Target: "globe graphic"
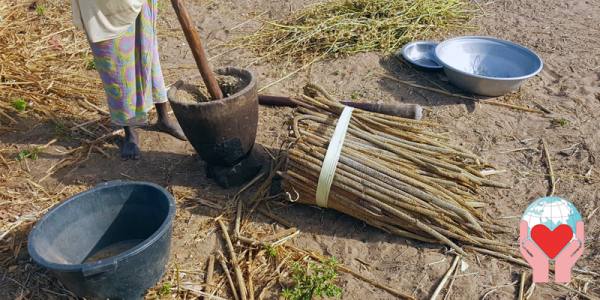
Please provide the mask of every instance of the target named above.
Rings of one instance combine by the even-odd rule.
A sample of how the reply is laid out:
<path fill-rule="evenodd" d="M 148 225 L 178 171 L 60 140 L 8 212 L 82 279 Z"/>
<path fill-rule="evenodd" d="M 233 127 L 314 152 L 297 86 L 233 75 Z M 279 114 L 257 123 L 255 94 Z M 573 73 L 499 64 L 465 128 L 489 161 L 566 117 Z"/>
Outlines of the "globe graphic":
<path fill-rule="evenodd" d="M 573 238 L 575 238 L 576 226 L 577 222 L 582 219 L 580 214 L 574 205 L 570 202 L 559 197 L 545 197 L 537 200 L 528 206 L 522 218 L 524 220 L 528 222 L 528 235 L 530 238 L 531 229 L 538 224 L 544 224 L 548 229 L 553 230 L 561 224 L 567 224 L 571 229 L 573 233 Z"/>

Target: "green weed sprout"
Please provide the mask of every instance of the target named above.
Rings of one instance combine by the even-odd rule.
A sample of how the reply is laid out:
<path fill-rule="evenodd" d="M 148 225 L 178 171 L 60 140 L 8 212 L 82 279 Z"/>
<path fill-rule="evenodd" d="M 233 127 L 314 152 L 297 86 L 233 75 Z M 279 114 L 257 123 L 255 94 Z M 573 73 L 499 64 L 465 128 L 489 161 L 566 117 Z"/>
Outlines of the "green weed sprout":
<path fill-rule="evenodd" d="M 292 263 L 292 277 L 294 284 L 293 288 L 283 290 L 282 295 L 286 300 L 310 300 L 319 297 L 334 297 L 339 298 L 342 294 L 342 289 L 335 283 L 338 276 L 336 269 L 338 264 L 334 257 L 321 263 L 308 262 L 308 264 L 303 265 L 297 262 Z"/>
<path fill-rule="evenodd" d="M 89 70 L 95 70 L 96 68 L 95 64 L 95 60 L 92 58 L 88 58 L 86 62 L 86 69 Z"/>
<path fill-rule="evenodd" d="M 38 16 L 42 16 L 44 15 L 46 11 L 46 7 L 42 4 L 39 4 L 39 2 L 36 6 L 35 10 Z"/>
<path fill-rule="evenodd" d="M 163 284 L 158 292 L 158 295 L 161 296 L 166 296 L 171 294 L 172 286 L 173 285 L 169 282 L 168 282 L 163 283 Z"/>
<path fill-rule="evenodd" d="M 18 112 L 22 112 L 26 110 L 27 106 L 27 102 L 22 98 L 18 98 L 12 101 L 12 107 L 16 109 Z"/>
<path fill-rule="evenodd" d="M 20 161 L 27 159 L 36 160 L 37 160 L 39 151 L 39 148 L 35 147 L 36 148 L 21 150 L 17 155 L 17 160 Z"/>

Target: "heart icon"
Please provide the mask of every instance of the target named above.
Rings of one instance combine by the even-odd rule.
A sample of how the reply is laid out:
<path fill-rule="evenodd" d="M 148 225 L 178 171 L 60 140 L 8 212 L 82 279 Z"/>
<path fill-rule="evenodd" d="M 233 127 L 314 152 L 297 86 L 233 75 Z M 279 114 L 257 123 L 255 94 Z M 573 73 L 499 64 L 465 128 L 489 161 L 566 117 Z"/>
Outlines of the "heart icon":
<path fill-rule="evenodd" d="M 542 224 L 539 224 L 534 226 L 531 230 L 531 237 L 533 241 L 537 244 L 550 259 L 554 259 L 558 254 L 569 242 L 572 239 L 573 235 L 572 229 L 568 225 L 564 224 L 558 226 L 552 232 L 549 228 Z"/>

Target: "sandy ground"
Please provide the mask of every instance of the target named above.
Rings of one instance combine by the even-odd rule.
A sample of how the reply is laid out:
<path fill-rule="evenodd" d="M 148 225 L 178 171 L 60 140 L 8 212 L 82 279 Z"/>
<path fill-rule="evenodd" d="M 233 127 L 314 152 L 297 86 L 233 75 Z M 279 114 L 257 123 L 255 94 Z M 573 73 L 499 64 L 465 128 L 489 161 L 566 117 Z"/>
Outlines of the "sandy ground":
<path fill-rule="evenodd" d="M 298 94 L 307 80 L 316 80 L 340 98 L 357 97 L 366 101 L 417 103 L 426 107 L 426 119 L 448 126 L 451 138 L 508 172 L 496 177 L 501 181 L 511 183 L 513 188 L 506 190 L 488 189 L 483 191 L 480 200 L 487 203 L 485 211 L 515 227 L 515 241 L 518 219 L 530 202 L 547 194 L 549 187 L 540 139 L 546 140 L 558 180 L 555 193 L 572 201 L 586 219 L 586 250 L 577 267 L 600 272 L 600 213 L 591 215 L 599 205 L 600 169 L 595 159 L 599 154 L 600 108 L 600 57 L 598 21 L 600 8 L 594 1 L 526 0 L 476 1 L 481 14 L 472 21 L 473 27 L 460 33 L 449 33 L 446 37 L 462 34 L 495 36 L 523 44 L 539 53 L 546 65 L 540 75 L 530 80 L 516 93 L 496 99 L 508 103 L 533 107 L 537 103 L 569 122 L 561 126 L 550 117 L 482 104 L 475 104 L 398 84 L 380 77 L 382 73 L 428 85 L 433 82 L 453 91 L 441 74 L 420 72 L 382 54 L 369 53 L 336 60 L 316 63 L 309 71 L 303 71 L 264 92 L 274 94 Z M 220 247 L 220 239 L 208 225 L 219 210 L 205 206 L 206 202 L 231 204 L 229 200 L 236 190 L 222 190 L 205 177 L 203 163 L 199 161 L 190 145 L 154 131 L 148 130 L 141 133 L 143 157 L 140 161 L 123 162 L 117 158 L 117 145 L 109 147 L 110 159 L 98 154 L 76 169 L 61 171 L 47 181 L 46 185 L 84 187 L 115 179 L 131 179 L 152 181 L 168 187 L 179 199 L 170 267 L 188 270 L 204 270 L 206 255 Z M 367 276 L 420 298 L 427 298 L 450 265 L 452 258 L 443 247 L 422 244 L 389 235 L 370 227 L 359 221 L 332 211 L 298 205 L 271 203 L 273 211 L 298 227 L 303 232 L 293 243 L 299 247 L 338 258 L 341 262 Z M 259 24 L 251 19 L 260 13 L 275 19 L 313 2 L 299 0 L 281 1 L 201 1 L 189 0 L 188 4 L 193 18 L 207 41 L 210 56 L 218 56 L 228 49 L 217 46 L 236 36 L 254 30 Z M 447 299 L 514 299 L 519 288 L 515 283 L 522 269 L 500 260 L 479 255 L 456 278 Z M 162 1 L 162 13 L 159 21 L 162 65 L 168 82 L 196 73 L 194 62 L 174 14 L 166 1 Z M 240 49 L 217 57 L 211 61 L 214 67 L 230 65 L 247 66 L 257 74 L 261 87 L 295 69 L 268 61 L 253 63 L 256 56 Z M 290 111 L 286 109 L 261 107 L 258 143 L 277 148 L 285 134 L 283 122 Z M 394 299 L 391 295 L 349 275 L 342 275 L 341 280 L 345 299 Z M 30 131 L 0 134 L 1 142 L 18 146 L 46 143 L 53 131 L 43 128 Z M 537 287 L 533 299 L 575 299 L 576 295 L 542 285 Z M 2 281 L 0 292 L 2 298 L 17 298 L 22 287 L 9 281 Z M 29 164 L 32 170 L 43 170 L 56 159 L 51 156 Z M 590 284 L 589 291 L 598 295 L 600 290 L 596 284 Z M 27 257 L 25 253 L 14 259 L 22 266 Z M 11 270 L 2 268 L 0 274 L 10 274 Z M 56 145 L 57 149 L 68 146 L 67 142 Z"/>

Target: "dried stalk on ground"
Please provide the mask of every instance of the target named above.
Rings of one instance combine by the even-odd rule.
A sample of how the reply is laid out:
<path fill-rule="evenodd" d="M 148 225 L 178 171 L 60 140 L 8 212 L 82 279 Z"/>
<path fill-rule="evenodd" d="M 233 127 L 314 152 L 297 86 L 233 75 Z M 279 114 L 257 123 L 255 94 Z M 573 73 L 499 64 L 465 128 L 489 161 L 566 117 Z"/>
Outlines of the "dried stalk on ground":
<path fill-rule="evenodd" d="M 239 288 L 239 294 L 242 300 L 246 300 L 246 293 L 247 295 L 246 287 L 241 269 L 238 261 L 239 257 L 236 253 L 226 227 L 222 220 L 219 219 L 218 222 L 222 231 L 230 256 L 230 261 L 234 269 L 234 272 L 236 276 Z"/>
<path fill-rule="evenodd" d="M 230 272 L 228 267 L 226 263 L 226 259 L 222 252 L 218 250 L 217 255 L 218 253 L 217 257 L 224 273 L 225 273 L 226 277 L 231 289 L 231 291 L 233 295 L 236 300 L 239 300 L 238 292 L 236 288 Z"/>
<path fill-rule="evenodd" d="M 548 174 L 550 185 L 550 190 L 548 196 L 553 196 L 555 192 L 555 190 L 556 182 L 554 173 L 552 163 L 548 149 L 548 147 L 544 139 L 542 137 L 541 141 L 544 153 L 544 156 L 547 164 L 548 170 Z"/>
<path fill-rule="evenodd" d="M 456 256 L 453 261 L 450 267 L 445 274 L 434 291 L 430 298 L 432 300 L 436 300 L 439 296 L 441 292 L 445 287 L 447 282 L 450 277 L 455 271 L 458 265 L 461 260 L 460 256 Z"/>

